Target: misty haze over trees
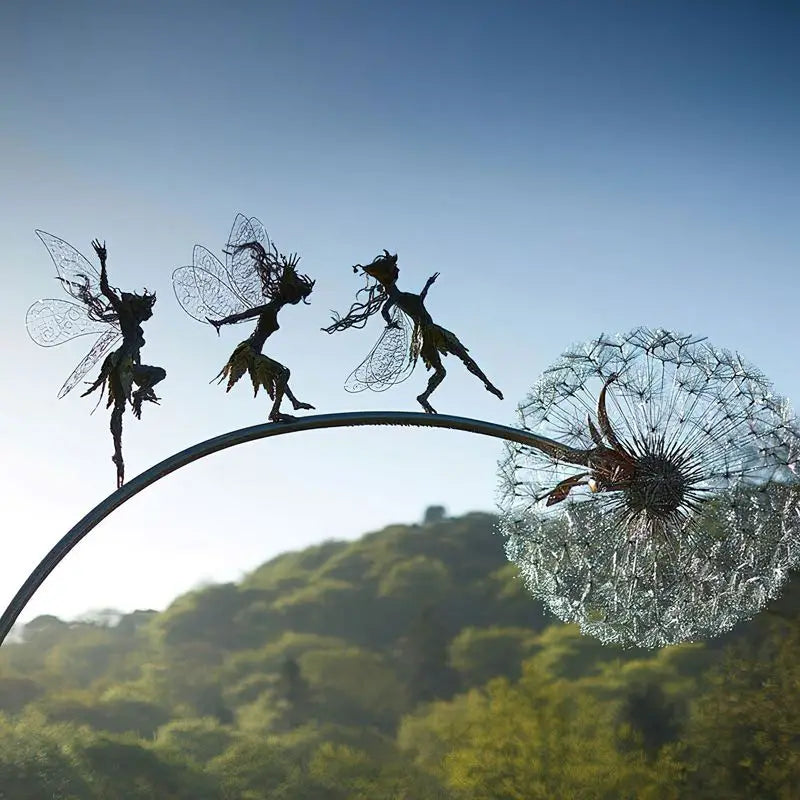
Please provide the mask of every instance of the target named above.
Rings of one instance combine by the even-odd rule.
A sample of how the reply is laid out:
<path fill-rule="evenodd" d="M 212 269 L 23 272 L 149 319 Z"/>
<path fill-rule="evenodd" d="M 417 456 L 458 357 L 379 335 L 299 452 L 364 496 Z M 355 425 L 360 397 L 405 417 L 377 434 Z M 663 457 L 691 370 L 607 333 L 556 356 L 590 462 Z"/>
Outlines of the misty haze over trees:
<path fill-rule="evenodd" d="M 800 782 L 800 581 L 795 577 L 771 609 L 720 640 L 649 651 L 609 648 L 544 614 L 504 556 L 501 537 L 492 534 L 496 517 L 481 512 L 449 519 L 443 506 L 430 506 L 419 525 L 395 525 L 352 542 L 331 542 L 276 557 L 236 583 L 208 586 L 179 597 L 164 612 L 105 610 L 76 623 L 42 615 L 24 627 L 21 640 L 0 647 L 0 798 L 218 800 L 283 798 L 389 800 L 496 800 L 504 798 L 792 798 Z"/>

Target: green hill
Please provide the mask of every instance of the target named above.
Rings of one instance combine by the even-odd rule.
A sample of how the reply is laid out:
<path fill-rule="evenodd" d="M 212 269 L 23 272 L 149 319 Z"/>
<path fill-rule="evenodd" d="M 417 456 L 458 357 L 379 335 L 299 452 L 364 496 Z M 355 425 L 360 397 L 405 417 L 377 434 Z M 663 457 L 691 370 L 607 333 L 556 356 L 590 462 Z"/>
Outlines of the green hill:
<path fill-rule="evenodd" d="M 313 798 L 413 799 L 444 798 L 793 797 L 800 780 L 800 593 L 796 580 L 772 610 L 719 641 L 647 652 L 606 647 L 545 615 L 506 560 L 490 514 L 475 513 L 449 520 L 433 507 L 421 525 L 395 525 L 352 542 L 331 542 L 276 557 L 236 583 L 208 586 L 178 597 L 165 612 L 103 613 L 90 620 L 66 622 L 52 616 L 41 616 L 24 627 L 22 640 L 0 647 L 0 798 L 139 798 Z"/>

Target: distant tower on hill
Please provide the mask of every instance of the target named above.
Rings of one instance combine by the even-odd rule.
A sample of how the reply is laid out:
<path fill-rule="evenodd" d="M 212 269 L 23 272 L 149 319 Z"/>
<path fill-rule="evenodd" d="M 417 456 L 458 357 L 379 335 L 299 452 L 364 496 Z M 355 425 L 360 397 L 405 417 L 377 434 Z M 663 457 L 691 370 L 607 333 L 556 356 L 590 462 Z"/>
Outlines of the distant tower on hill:
<path fill-rule="evenodd" d="M 446 515 L 446 507 L 439 505 L 434 505 L 426 508 L 423 517 L 423 524 L 427 525 L 437 523 L 445 519 Z"/>

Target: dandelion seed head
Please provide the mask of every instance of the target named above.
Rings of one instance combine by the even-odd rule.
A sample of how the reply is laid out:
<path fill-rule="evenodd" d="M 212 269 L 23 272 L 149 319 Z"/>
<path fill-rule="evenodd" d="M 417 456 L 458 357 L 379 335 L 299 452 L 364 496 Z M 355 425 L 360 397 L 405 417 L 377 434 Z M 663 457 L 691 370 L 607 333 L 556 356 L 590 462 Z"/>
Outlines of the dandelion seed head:
<path fill-rule="evenodd" d="M 586 470 L 531 448 L 509 444 L 499 467 L 500 531 L 505 535 L 507 554 L 519 567 L 531 592 L 562 620 L 579 623 L 583 631 L 609 643 L 653 647 L 716 636 L 753 615 L 779 593 L 790 569 L 800 564 L 800 434 L 790 407 L 759 371 L 736 354 L 715 348 L 704 340 L 667 331 L 638 328 L 625 335 L 601 337 L 570 349 L 542 376 L 518 410 L 519 426 L 573 448 L 588 450 L 596 446 L 588 422 L 597 412 L 597 398 L 612 374 L 617 376 L 607 391 L 608 424 L 619 443 L 635 460 L 635 470 L 622 490 L 592 493 L 585 487 L 574 488 L 566 501 L 548 508 L 540 499 L 559 483 Z"/>

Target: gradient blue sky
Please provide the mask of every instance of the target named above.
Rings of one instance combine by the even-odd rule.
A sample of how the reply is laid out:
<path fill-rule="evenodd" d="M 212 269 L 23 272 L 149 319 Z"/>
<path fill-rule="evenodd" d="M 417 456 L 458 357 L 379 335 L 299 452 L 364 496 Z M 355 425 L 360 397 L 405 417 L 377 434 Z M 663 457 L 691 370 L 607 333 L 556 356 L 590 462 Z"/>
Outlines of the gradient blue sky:
<path fill-rule="evenodd" d="M 245 332 L 227 328 L 220 339 L 179 310 L 169 285 L 172 268 L 189 262 L 196 241 L 219 252 L 237 210 L 260 217 L 281 249 L 298 250 L 317 283 L 311 307 L 287 308 L 266 352 L 292 367 L 294 391 L 322 411 L 390 408 L 415 411 L 425 372 L 384 395 L 346 395 L 341 382 L 374 342 L 381 323 L 330 338 L 319 332 L 331 308 L 346 309 L 359 282 L 348 267 L 387 248 L 400 255 L 401 286 L 418 290 L 433 271 L 442 272 L 427 301 L 435 319 L 458 334 L 507 399 L 498 402 L 454 360 L 434 402 L 438 410 L 507 423 L 538 374 L 570 343 L 643 324 L 702 334 L 760 365 L 781 392 L 800 403 L 796 348 L 800 203 L 799 6 L 789 3 L 483 2 L 28 2 L 5 0 L 0 9 L 0 233 L 3 282 L 0 495 L 0 604 L 4 605 L 45 551 L 114 486 L 108 416 L 76 392 L 57 402 L 56 392 L 89 343 L 40 350 L 25 335 L 24 314 L 31 301 L 59 293 L 48 254 L 32 231 L 42 227 L 88 253 L 94 235 L 108 240 L 111 282 L 128 290 L 158 289 L 156 316 L 147 324 L 145 361 L 167 368 L 162 407 L 147 407 L 141 424 L 126 416 L 125 447 L 129 477 L 193 442 L 264 419 L 268 407 L 242 384 L 229 394 L 208 383 Z M 419 518 L 426 505 L 443 502 L 452 513 L 493 508 L 498 443 L 453 432 L 365 430 L 300 435 L 236 448 L 173 474 L 107 519 L 47 582 L 23 618 L 49 612 L 68 617 L 103 606 L 160 608 L 197 582 L 231 580 L 281 551 Z"/>

